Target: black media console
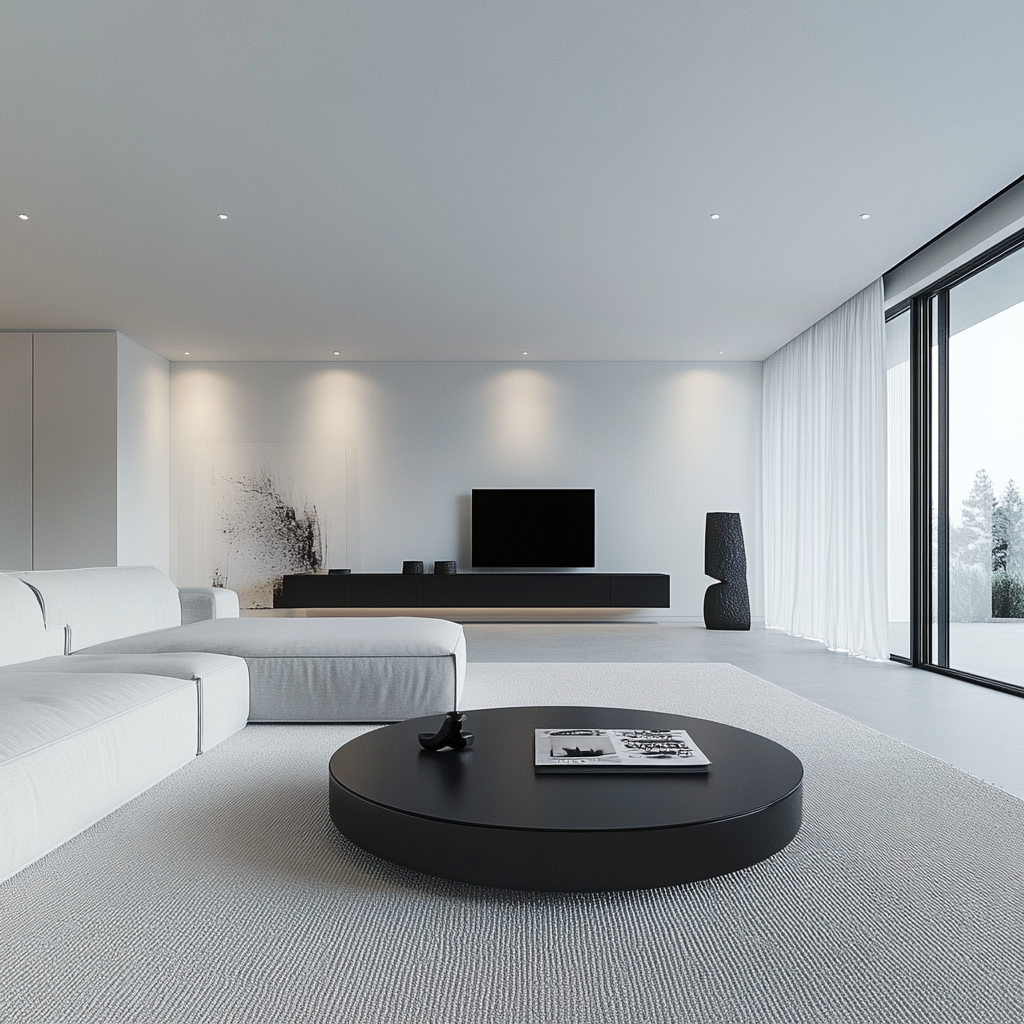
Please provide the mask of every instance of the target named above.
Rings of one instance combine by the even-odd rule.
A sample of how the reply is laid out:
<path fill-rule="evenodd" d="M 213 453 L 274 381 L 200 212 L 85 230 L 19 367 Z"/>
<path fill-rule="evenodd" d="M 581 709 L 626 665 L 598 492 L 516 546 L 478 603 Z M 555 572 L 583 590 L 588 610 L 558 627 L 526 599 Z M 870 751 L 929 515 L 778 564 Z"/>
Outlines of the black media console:
<path fill-rule="evenodd" d="M 665 608 L 670 606 L 669 576 L 665 574 L 568 573 L 464 573 L 452 575 L 414 574 L 308 574 L 284 576 L 282 592 L 274 600 L 274 608 L 376 608 L 565 607 L 610 607 Z"/>

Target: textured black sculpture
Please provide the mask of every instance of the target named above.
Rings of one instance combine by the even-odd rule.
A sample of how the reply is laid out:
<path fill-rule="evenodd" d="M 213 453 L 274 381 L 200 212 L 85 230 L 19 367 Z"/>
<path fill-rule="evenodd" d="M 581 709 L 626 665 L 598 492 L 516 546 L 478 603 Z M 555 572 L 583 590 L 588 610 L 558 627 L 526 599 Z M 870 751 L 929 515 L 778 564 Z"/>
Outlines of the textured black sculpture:
<path fill-rule="evenodd" d="M 423 749 L 431 752 L 435 752 L 450 747 L 457 751 L 466 749 L 474 743 L 474 734 L 463 730 L 466 719 L 465 715 L 453 710 L 447 714 L 437 734 L 423 733 L 418 733 L 418 740 Z"/>
<path fill-rule="evenodd" d="M 742 530 L 739 513 L 721 512 L 708 512 L 706 518 L 705 545 L 705 574 L 721 581 L 708 587 L 704 600 L 704 621 L 707 629 L 734 630 L 750 630 L 751 624 L 749 598 L 746 576 L 746 561 Z"/>

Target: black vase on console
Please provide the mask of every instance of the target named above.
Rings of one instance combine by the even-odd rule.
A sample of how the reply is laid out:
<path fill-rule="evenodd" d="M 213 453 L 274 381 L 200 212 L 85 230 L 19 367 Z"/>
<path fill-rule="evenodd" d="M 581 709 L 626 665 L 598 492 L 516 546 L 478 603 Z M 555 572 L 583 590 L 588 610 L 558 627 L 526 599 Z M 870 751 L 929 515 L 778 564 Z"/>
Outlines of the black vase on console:
<path fill-rule="evenodd" d="M 705 545 L 705 574 L 721 581 L 708 587 L 704 600 L 704 618 L 708 630 L 750 630 L 751 623 L 744 543 L 739 513 L 721 512 L 708 512 L 706 518 Z"/>

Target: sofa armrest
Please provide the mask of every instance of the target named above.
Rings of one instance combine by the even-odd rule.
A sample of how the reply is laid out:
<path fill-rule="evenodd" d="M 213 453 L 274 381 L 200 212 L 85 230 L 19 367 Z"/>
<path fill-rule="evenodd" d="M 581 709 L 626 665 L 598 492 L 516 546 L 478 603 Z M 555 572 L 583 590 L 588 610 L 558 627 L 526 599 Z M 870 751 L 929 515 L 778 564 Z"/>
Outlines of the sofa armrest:
<path fill-rule="evenodd" d="M 181 621 L 183 625 L 203 620 L 223 618 L 239 618 L 239 600 L 236 592 L 221 587 L 185 587 L 178 590 L 182 614 Z"/>

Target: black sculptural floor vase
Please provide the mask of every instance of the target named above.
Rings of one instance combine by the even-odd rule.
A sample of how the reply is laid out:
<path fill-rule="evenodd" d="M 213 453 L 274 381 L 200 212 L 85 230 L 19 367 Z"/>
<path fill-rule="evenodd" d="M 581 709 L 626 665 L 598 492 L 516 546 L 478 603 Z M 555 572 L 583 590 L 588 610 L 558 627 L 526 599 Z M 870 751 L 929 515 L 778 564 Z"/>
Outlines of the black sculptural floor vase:
<path fill-rule="evenodd" d="M 329 762 L 330 814 L 339 831 L 363 849 L 391 861 L 429 874 L 475 884 L 537 891 L 605 891 L 659 887 L 709 878 L 750 866 L 778 852 L 794 838 L 802 822 L 802 763 L 791 751 L 766 737 L 718 722 L 659 712 L 610 708 L 557 706 L 478 709 L 466 714 L 477 740 L 470 750 L 422 751 L 417 733 L 438 728 L 438 716 L 410 720 L 360 735 L 337 750 Z M 539 774 L 534 771 L 535 728 L 685 728 L 713 763 L 707 774 Z"/>
<path fill-rule="evenodd" d="M 708 512 L 706 518 L 705 545 L 705 574 L 721 581 L 707 588 L 704 600 L 704 617 L 706 628 L 713 630 L 749 630 L 751 625 L 750 609 L 746 573 L 746 562 L 742 528 L 739 513 L 721 512 Z"/>

